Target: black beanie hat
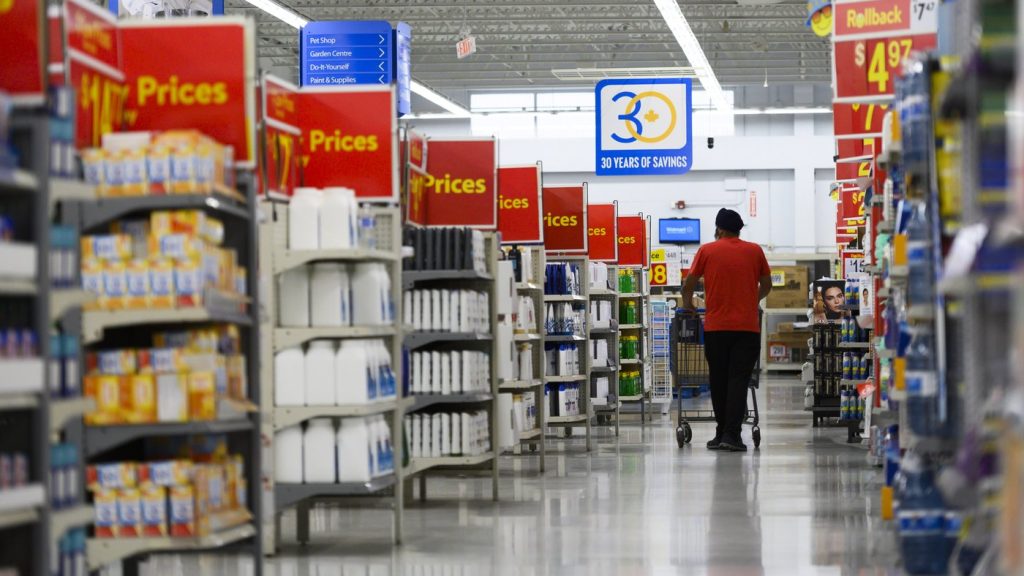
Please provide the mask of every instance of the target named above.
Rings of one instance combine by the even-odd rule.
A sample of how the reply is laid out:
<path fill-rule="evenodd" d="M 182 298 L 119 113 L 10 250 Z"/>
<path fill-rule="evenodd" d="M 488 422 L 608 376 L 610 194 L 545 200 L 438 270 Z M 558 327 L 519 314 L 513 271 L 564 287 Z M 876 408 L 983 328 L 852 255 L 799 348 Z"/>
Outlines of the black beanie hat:
<path fill-rule="evenodd" d="M 739 214 L 735 211 L 725 208 L 721 208 L 717 215 L 715 223 L 717 227 L 735 234 L 739 234 L 744 225 L 744 224 Z"/>

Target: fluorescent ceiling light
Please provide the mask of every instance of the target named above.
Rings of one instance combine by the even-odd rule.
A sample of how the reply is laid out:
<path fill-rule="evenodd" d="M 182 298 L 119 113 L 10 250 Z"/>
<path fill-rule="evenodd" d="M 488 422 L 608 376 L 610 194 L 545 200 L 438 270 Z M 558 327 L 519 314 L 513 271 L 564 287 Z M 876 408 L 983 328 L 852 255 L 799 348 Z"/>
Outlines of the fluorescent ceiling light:
<path fill-rule="evenodd" d="M 295 28 L 300 29 L 306 25 L 309 21 L 290 9 L 272 0 L 245 0 L 251 5 L 273 16 Z"/>
<path fill-rule="evenodd" d="M 690 65 L 694 70 L 704 89 L 709 93 L 712 101 L 719 110 L 727 110 L 731 107 L 704 52 L 692 31 L 676 0 L 653 0 L 655 4 L 679 45 L 682 49 Z"/>
<path fill-rule="evenodd" d="M 469 118 L 471 115 L 470 111 L 435 91 L 415 80 L 411 80 L 411 91 L 449 112 L 456 117 Z"/>
<path fill-rule="evenodd" d="M 831 114 L 833 109 L 826 107 L 790 107 L 788 108 L 772 108 L 750 109 L 736 109 L 732 112 L 737 115 L 793 115 L 816 114 Z"/>

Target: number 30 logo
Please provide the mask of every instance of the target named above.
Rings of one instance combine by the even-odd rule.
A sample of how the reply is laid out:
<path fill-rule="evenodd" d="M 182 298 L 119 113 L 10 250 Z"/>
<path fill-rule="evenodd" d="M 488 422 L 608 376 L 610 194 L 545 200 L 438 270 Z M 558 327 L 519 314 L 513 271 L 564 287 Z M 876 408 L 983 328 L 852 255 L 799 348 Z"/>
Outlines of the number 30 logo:
<path fill-rule="evenodd" d="M 647 91 L 637 94 L 627 91 L 622 91 L 611 98 L 614 103 L 629 97 L 625 107 L 626 113 L 618 115 L 618 120 L 623 120 L 628 136 L 622 136 L 617 133 L 611 133 L 611 138 L 620 143 L 626 144 L 638 141 L 650 144 L 661 142 L 672 134 L 676 126 L 678 118 L 675 106 L 670 99 L 660 92 L 652 91 Z M 652 125 L 662 118 L 665 113 L 669 115 L 667 128 L 662 129 L 661 133 L 644 135 L 645 126 Z M 667 110 L 659 114 L 652 104 L 643 105 L 651 100 L 663 103 Z"/>

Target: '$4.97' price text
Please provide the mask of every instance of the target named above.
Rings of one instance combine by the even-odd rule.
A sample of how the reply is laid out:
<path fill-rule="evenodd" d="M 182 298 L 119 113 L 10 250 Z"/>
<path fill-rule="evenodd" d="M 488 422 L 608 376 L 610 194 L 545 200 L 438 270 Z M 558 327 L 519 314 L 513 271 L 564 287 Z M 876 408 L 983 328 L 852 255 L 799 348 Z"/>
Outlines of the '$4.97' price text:
<path fill-rule="evenodd" d="M 887 94 L 893 92 L 892 77 L 904 59 L 909 56 L 913 47 L 913 39 L 909 38 L 882 40 L 870 44 L 863 41 L 857 43 L 854 52 L 854 63 L 859 68 L 867 67 L 867 80 L 877 94 Z"/>
<path fill-rule="evenodd" d="M 87 70 L 83 70 L 81 77 L 79 100 L 80 113 L 83 119 L 88 125 L 84 133 L 79 135 L 86 138 L 87 142 L 78 142 L 88 147 L 97 147 L 101 145 L 103 135 L 121 128 L 124 114 L 124 103 L 126 96 L 126 87 L 102 74 L 97 74 Z"/>

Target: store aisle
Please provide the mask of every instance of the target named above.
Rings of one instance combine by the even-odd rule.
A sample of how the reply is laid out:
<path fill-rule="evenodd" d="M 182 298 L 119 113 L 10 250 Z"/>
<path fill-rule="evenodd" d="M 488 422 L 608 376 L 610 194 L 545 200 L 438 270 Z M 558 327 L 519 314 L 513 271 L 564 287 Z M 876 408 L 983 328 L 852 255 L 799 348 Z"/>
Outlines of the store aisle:
<path fill-rule="evenodd" d="M 668 421 L 656 423 L 642 443 L 639 427 L 624 427 L 618 445 L 605 438 L 589 458 L 571 441 L 568 454 L 550 457 L 547 475 L 537 477 L 534 458 L 503 459 L 502 502 L 492 504 L 488 480 L 431 479 L 431 502 L 406 509 L 406 544 L 396 550 L 387 545 L 389 514 L 378 510 L 322 510 L 317 516 L 315 543 L 305 549 L 290 544 L 268 565 L 268 573 L 280 576 L 330 575 L 411 576 L 609 574 L 766 575 L 771 576 L 896 574 L 896 556 L 887 527 L 876 519 L 878 471 L 866 465 L 864 449 L 843 444 L 845 430 L 813 430 L 803 409 L 803 387 L 798 383 L 772 379 L 761 389 L 764 441 L 761 450 L 746 455 L 708 452 L 703 445 L 712 429 L 710 424 L 695 424 L 695 445 L 679 451 Z M 294 519 L 286 516 L 285 540 L 294 540 Z"/>

